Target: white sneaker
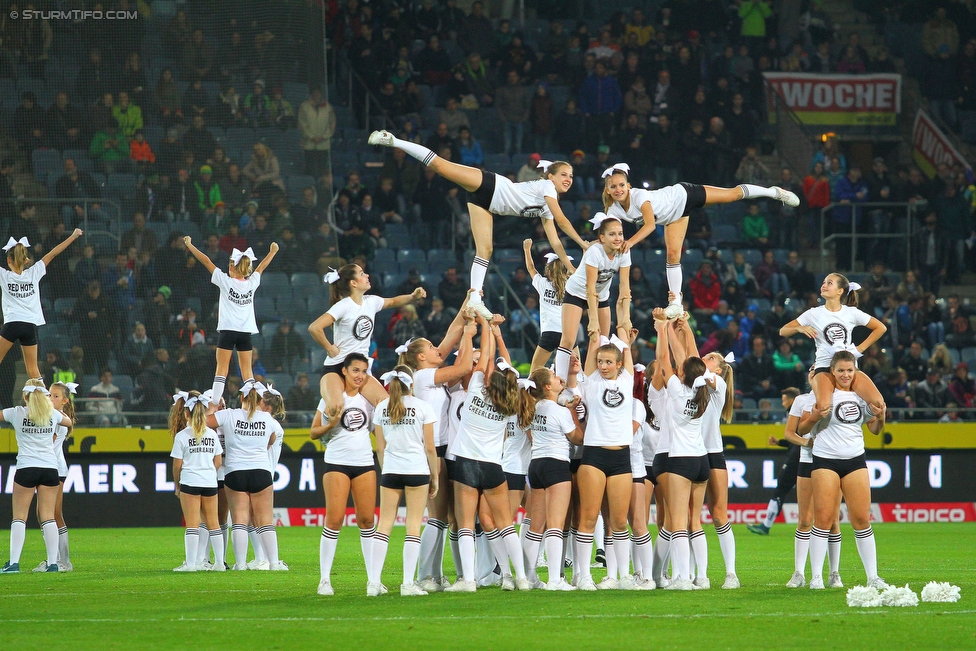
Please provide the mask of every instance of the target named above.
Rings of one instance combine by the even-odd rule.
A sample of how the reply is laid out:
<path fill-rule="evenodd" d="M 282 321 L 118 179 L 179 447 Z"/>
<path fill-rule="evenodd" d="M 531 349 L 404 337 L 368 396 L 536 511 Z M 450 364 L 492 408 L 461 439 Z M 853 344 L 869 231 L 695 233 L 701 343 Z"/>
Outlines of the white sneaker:
<path fill-rule="evenodd" d="M 197 566 L 189 565 L 184 561 L 181 565 L 173 570 L 175 572 L 194 572 L 198 571 Z"/>
<path fill-rule="evenodd" d="M 491 311 L 484 303 L 483 298 L 476 292 L 471 292 L 467 305 L 470 308 L 489 322 L 493 319 L 494 315 Z"/>
<path fill-rule="evenodd" d="M 213 565 L 206 561 L 198 565 L 198 571 L 212 571 L 213 569 Z"/>
<path fill-rule="evenodd" d="M 64 563 L 60 562 L 58 564 L 61 572 L 69 572 L 73 571 L 73 564 L 69 561 Z"/>
<path fill-rule="evenodd" d="M 607 575 L 596 587 L 600 590 L 615 590 L 619 589 L 619 582 L 615 579 Z"/>
<path fill-rule="evenodd" d="M 662 576 L 661 578 L 656 580 L 656 585 L 658 589 L 667 589 L 671 582 L 668 578 Z"/>
<path fill-rule="evenodd" d="M 571 579 L 570 584 L 574 588 L 578 587 L 578 586 L 581 576 L 578 572 L 574 572 Z"/>
<path fill-rule="evenodd" d="M 867 586 L 875 588 L 879 590 L 883 590 L 890 586 L 880 577 L 875 577 L 875 578 L 867 582 Z"/>
<path fill-rule="evenodd" d="M 46 560 L 42 560 L 36 567 L 32 569 L 32 572 L 47 572 L 48 565 Z"/>
<path fill-rule="evenodd" d="M 805 578 L 803 574 L 799 572 L 794 572 L 790 580 L 787 582 L 786 587 L 791 588 L 803 588 L 806 584 Z"/>
<path fill-rule="evenodd" d="M 721 588 L 727 590 L 733 589 L 737 589 L 741 587 L 740 581 L 734 573 L 727 574 L 724 582 Z"/>
<path fill-rule="evenodd" d="M 618 580 L 618 590 L 626 590 L 628 591 L 637 589 L 638 582 L 633 575 L 626 575 Z"/>
<path fill-rule="evenodd" d="M 828 588 L 844 588 L 839 572 L 832 572 L 829 577 L 828 584 Z"/>
<path fill-rule="evenodd" d="M 243 564 L 237 563 L 236 564 L 232 566 L 231 570 L 234 571 L 244 571 L 248 570 L 247 564 Z"/>
<path fill-rule="evenodd" d="M 527 578 L 522 578 L 520 579 L 516 579 L 515 584 L 518 591 L 528 591 L 532 590 L 534 586 L 529 582 Z"/>
<path fill-rule="evenodd" d="M 694 588 L 700 590 L 710 590 L 710 580 L 706 577 L 698 577 L 693 582 Z"/>
<path fill-rule="evenodd" d="M 546 584 L 544 589 L 547 591 L 572 591 L 576 590 L 576 587 L 566 582 L 564 578 L 560 578 L 555 580 L 551 580 Z"/>
<path fill-rule="evenodd" d="M 368 138 L 368 145 L 377 145 L 389 147 L 394 147 L 394 135 L 385 130 L 379 130 L 377 131 L 373 131 Z"/>
<path fill-rule="evenodd" d="M 825 589 L 822 575 L 817 576 L 812 576 L 809 586 L 810 590 L 821 590 Z"/>
<path fill-rule="evenodd" d="M 432 577 L 427 577 L 416 583 L 419 588 L 428 593 L 444 591 L 443 589 L 438 581 L 437 581 Z"/>
<path fill-rule="evenodd" d="M 463 579 L 458 579 L 453 585 L 445 589 L 444 592 L 459 593 L 473 593 L 477 591 L 477 583 L 474 581 L 466 581 Z"/>
<path fill-rule="evenodd" d="M 211 571 L 218 572 L 223 572 L 227 571 L 227 567 L 224 563 L 220 563 L 218 564 L 214 564 Z"/>
<path fill-rule="evenodd" d="M 684 309 L 682 303 L 670 303 L 665 309 L 665 315 L 668 320 L 674 320 L 680 317 L 684 314 Z"/>
<path fill-rule="evenodd" d="M 284 561 L 279 560 L 275 564 L 270 566 L 270 571 L 289 571 L 289 567 Z"/>
<path fill-rule="evenodd" d="M 593 580 L 591 576 L 587 576 L 581 578 L 578 582 L 577 589 L 581 591 L 597 591 L 598 589 Z"/>
<path fill-rule="evenodd" d="M 530 589 L 545 589 L 546 585 L 545 583 L 541 581 L 537 575 L 528 581 Z"/>
<path fill-rule="evenodd" d="M 445 589 L 452 585 L 450 581 L 447 577 L 442 575 L 439 580 L 439 584 L 441 589 Z"/>
<path fill-rule="evenodd" d="M 424 596 L 429 594 L 428 591 L 423 590 L 417 583 L 409 583 L 400 585 L 400 596 Z"/>
<path fill-rule="evenodd" d="M 516 583 L 511 575 L 503 575 L 501 581 L 501 590 L 506 591 L 514 591 L 516 588 Z"/>
<path fill-rule="evenodd" d="M 788 206 L 795 207 L 799 206 L 799 199 L 796 194 L 788 190 L 786 190 L 777 186 L 770 188 L 776 190 L 776 199 L 782 202 Z"/>
<path fill-rule="evenodd" d="M 642 579 L 638 581 L 634 589 L 640 591 L 648 591 L 655 590 L 657 586 L 655 581 L 651 579 Z"/>
<path fill-rule="evenodd" d="M 688 579 L 679 579 L 670 582 L 665 588 L 666 590 L 685 591 L 691 591 L 695 589 L 695 587 L 692 581 Z"/>
<path fill-rule="evenodd" d="M 248 570 L 266 571 L 270 570 L 270 563 L 267 561 L 252 560 L 251 562 L 247 563 Z"/>
<path fill-rule="evenodd" d="M 324 579 L 320 581 L 318 586 L 317 593 L 318 595 L 327 596 L 332 596 L 335 594 L 331 583 L 328 579 Z"/>
<path fill-rule="evenodd" d="M 382 584 L 377 582 L 375 583 L 372 582 L 367 584 L 366 595 L 369 597 L 375 597 L 380 596 L 387 593 L 389 591 Z"/>

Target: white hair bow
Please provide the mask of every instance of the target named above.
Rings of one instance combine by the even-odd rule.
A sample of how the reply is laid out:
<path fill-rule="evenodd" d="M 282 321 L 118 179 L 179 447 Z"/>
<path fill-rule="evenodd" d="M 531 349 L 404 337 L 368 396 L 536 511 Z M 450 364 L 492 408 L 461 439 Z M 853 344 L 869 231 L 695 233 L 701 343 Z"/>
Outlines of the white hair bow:
<path fill-rule="evenodd" d="M 545 173 L 548 169 L 553 163 L 553 161 L 544 160 L 540 160 L 537 166 L 537 169 L 541 169 Z"/>
<path fill-rule="evenodd" d="M 629 175 L 630 171 L 629 165 L 625 163 L 617 163 L 606 169 L 602 174 L 602 178 L 606 178 L 617 172 Z"/>
<path fill-rule="evenodd" d="M 208 389 L 201 394 L 206 397 L 209 404 L 210 403 L 214 403 L 213 396 L 213 391 L 212 389 Z"/>
<path fill-rule="evenodd" d="M 602 224 L 605 220 L 610 219 L 620 221 L 618 217 L 610 216 L 602 212 L 597 212 L 589 221 L 593 226 L 593 231 L 599 230 Z"/>
<path fill-rule="evenodd" d="M 23 390 L 23 393 L 28 394 L 38 391 L 45 395 L 49 395 L 49 391 L 42 386 L 26 385 Z"/>
<path fill-rule="evenodd" d="M 257 391 L 260 396 L 267 392 L 267 388 L 264 384 L 250 380 L 243 385 L 240 390 L 244 397 L 246 397 L 253 391 Z"/>
<path fill-rule="evenodd" d="M 609 338 L 605 336 L 601 335 L 599 340 L 600 346 L 611 344 L 613 345 L 621 352 L 629 347 L 628 344 L 614 334 Z"/>
<path fill-rule="evenodd" d="M 414 338 L 411 338 L 399 346 L 395 347 L 395 354 L 402 355 L 407 353 L 410 346 L 414 340 Z"/>
<path fill-rule="evenodd" d="M 11 236 L 8 240 L 7 244 L 3 248 L 4 251 L 8 251 L 13 248 L 18 244 L 22 244 L 26 248 L 30 248 L 30 245 L 26 236 L 16 240 Z"/>
<path fill-rule="evenodd" d="M 559 259 L 559 256 L 555 253 L 549 252 L 544 255 L 544 258 L 547 264 Z M 572 261 L 575 259 L 571 256 L 567 256 L 568 261 Z"/>
<path fill-rule="evenodd" d="M 173 404 L 175 405 L 181 398 L 185 402 L 190 398 L 189 394 L 185 391 L 179 391 L 173 395 Z"/>
<path fill-rule="evenodd" d="M 861 285 L 859 283 L 851 281 L 848 286 L 849 291 L 857 291 L 861 289 Z"/>
<path fill-rule="evenodd" d="M 509 363 L 503 358 L 499 357 L 495 363 L 496 368 L 504 372 L 509 371 L 515 374 L 516 378 L 520 377 L 518 370 Z"/>
<path fill-rule="evenodd" d="M 324 281 L 328 284 L 332 284 L 339 280 L 339 275 L 338 271 L 330 267 L 328 272 L 324 276 Z"/>
<path fill-rule="evenodd" d="M 281 397 L 282 395 L 278 390 L 274 388 L 272 383 L 269 382 L 266 387 L 266 391 L 271 394 L 274 395 Z"/>
<path fill-rule="evenodd" d="M 517 384 L 520 389 L 524 389 L 526 390 L 531 389 L 535 389 L 537 386 L 535 382 L 530 379 L 526 378 L 524 379 L 518 379 Z"/>
<path fill-rule="evenodd" d="M 642 364 L 635 364 L 634 367 L 634 371 L 637 372 L 642 372 L 646 370 L 646 366 Z"/>
<path fill-rule="evenodd" d="M 730 364 L 736 362 L 734 352 L 730 351 L 724 358 L 724 362 L 725 361 Z"/>
<path fill-rule="evenodd" d="M 69 393 L 73 394 L 77 394 L 77 389 L 79 385 L 78 383 L 69 382 L 63 383 L 58 382 L 68 389 Z"/>
<path fill-rule="evenodd" d="M 241 259 L 241 258 L 245 257 L 249 258 L 252 262 L 257 259 L 251 247 L 249 247 L 243 252 L 235 248 L 232 251 L 230 258 L 233 264 L 237 265 Z"/>
<path fill-rule="evenodd" d="M 697 389 L 706 385 L 707 381 L 712 380 L 716 378 L 715 374 L 709 371 L 705 371 L 705 373 L 694 380 L 692 387 L 693 389 Z"/>
<path fill-rule="evenodd" d="M 413 378 L 408 373 L 401 371 L 390 371 L 380 376 L 380 381 L 385 385 L 389 384 L 395 379 L 401 381 L 408 389 L 412 386 Z"/>
<path fill-rule="evenodd" d="M 194 408 L 197 404 L 202 404 L 205 408 L 209 406 L 210 402 L 211 402 L 207 396 L 203 394 L 198 396 L 194 396 L 190 398 L 186 401 L 185 407 L 188 411 L 192 412 Z"/>

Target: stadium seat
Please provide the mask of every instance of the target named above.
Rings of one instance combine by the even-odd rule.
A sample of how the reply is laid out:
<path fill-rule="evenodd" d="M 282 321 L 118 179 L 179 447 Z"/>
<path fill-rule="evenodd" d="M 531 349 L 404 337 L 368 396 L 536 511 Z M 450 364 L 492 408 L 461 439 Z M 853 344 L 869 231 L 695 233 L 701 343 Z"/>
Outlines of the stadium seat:
<path fill-rule="evenodd" d="M 717 242 L 720 245 L 725 245 L 737 242 L 739 237 L 739 232 L 737 226 L 726 224 L 719 224 L 714 226 L 713 231 L 713 240 Z"/>
<path fill-rule="evenodd" d="M 684 270 L 692 275 L 698 271 L 704 256 L 700 249 L 687 249 L 682 256 L 682 266 Z"/>
<path fill-rule="evenodd" d="M 115 374 L 113 377 L 113 384 L 118 387 L 123 397 L 123 400 L 127 403 L 131 401 L 134 385 L 133 379 L 129 375 L 119 374 Z"/>
<path fill-rule="evenodd" d="M 961 361 L 965 363 L 972 369 L 976 369 L 976 347 L 967 347 L 962 349 L 960 355 Z"/>
<path fill-rule="evenodd" d="M 287 395 L 287 393 L 294 384 L 294 380 L 291 374 L 287 373 L 273 372 L 265 375 L 266 384 L 268 382 L 273 383 L 275 389 L 282 393 L 283 395 Z"/>
<path fill-rule="evenodd" d="M 757 403 L 755 399 L 749 398 L 743 398 L 743 409 L 757 409 Z"/>
<path fill-rule="evenodd" d="M 280 296 L 275 299 L 277 312 L 279 318 L 288 318 L 293 321 L 306 319 L 307 315 L 307 308 L 305 299 L 302 297 L 294 297 L 288 295 L 286 296 Z"/>
<path fill-rule="evenodd" d="M 55 318 L 59 320 L 66 321 L 69 319 L 72 312 L 77 301 L 77 298 L 60 298 L 55 300 L 54 305 L 54 310 Z"/>
<path fill-rule="evenodd" d="M 56 150 L 50 149 L 36 149 L 31 152 L 32 167 L 35 175 L 46 179 L 49 175 L 52 176 L 56 173 L 60 173 L 63 169 L 63 164 L 60 153 Z"/>
<path fill-rule="evenodd" d="M 401 269 L 405 269 L 416 268 L 421 271 L 427 268 L 427 254 L 422 249 L 400 249 L 397 253 L 397 261 Z"/>
<path fill-rule="evenodd" d="M 291 296 L 291 284 L 289 276 L 282 272 L 266 272 L 261 278 L 261 285 L 262 289 L 267 289 L 272 294 L 276 296 L 284 295 Z"/>
<path fill-rule="evenodd" d="M 255 315 L 258 321 L 275 321 L 279 320 L 275 306 L 274 298 L 271 297 L 257 296 L 254 301 Z"/>
<path fill-rule="evenodd" d="M 754 270 L 762 261 L 762 253 L 760 250 L 751 248 L 741 250 L 745 258 L 745 262 L 751 265 Z"/>
<path fill-rule="evenodd" d="M 308 313 L 311 318 L 316 319 L 327 311 L 331 305 L 330 297 L 326 294 L 324 295 L 310 296 L 308 300 Z"/>
<path fill-rule="evenodd" d="M 327 354 L 325 350 L 321 348 L 313 348 L 309 355 L 309 365 L 310 371 L 315 370 L 320 370 L 324 364 Z"/>
<path fill-rule="evenodd" d="M 519 249 L 496 249 L 493 256 L 493 261 L 497 263 L 508 262 L 520 263 L 524 262 L 524 252 Z"/>
<path fill-rule="evenodd" d="M 511 165 L 511 160 L 508 154 L 500 153 L 496 154 L 486 154 L 484 162 L 484 167 L 489 170 L 500 174 L 510 169 Z"/>
<path fill-rule="evenodd" d="M 785 264 L 788 260 L 790 249 L 773 249 L 775 263 L 776 262 L 779 264 Z M 896 287 L 900 280 L 895 283 Z"/>
<path fill-rule="evenodd" d="M 260 326 L 260 335 L 269 343 L 277 331 L 280 322 L 276 321 L 267 321 Z"/>

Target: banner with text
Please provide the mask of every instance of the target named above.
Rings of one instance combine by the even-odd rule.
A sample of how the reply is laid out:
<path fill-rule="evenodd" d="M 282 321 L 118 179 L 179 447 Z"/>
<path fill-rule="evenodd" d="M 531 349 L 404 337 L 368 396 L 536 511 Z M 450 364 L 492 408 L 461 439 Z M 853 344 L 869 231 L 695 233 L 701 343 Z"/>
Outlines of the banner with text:
<path fill-rule="evenodd" d="M 938 166 L 944 163 L 952 167 L 957 162 L 967 169 L 972 168 L 950 141 L 944 133 L 924 111 L 919 110 L 916 115 L 914 124 L 912 141 L 913 145 L 912 155 L 919 168 L 930 178 L 934 178 L 937 173 Z"/>
<path fill-rule="evenodd" d="M 894 126 L 901 109 L 901 75 L 887 73 L 855 75 L 769 72 L 763 74 L 768 83 L 768 93 L 776 92 L 803 124 L 818 125 L 875 126 Z M 771 96 L 768 100 L 770 120 L 775 121 L 775 108 Z"/>

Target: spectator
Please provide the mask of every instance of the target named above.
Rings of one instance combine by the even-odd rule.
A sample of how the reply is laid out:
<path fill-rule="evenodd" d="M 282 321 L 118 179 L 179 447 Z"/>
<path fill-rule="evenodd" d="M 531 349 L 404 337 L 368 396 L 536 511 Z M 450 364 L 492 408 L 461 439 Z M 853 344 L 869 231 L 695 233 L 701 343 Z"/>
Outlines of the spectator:
<path fill-rule="evenodd" d="M 431 311 L 423 320 L 426 336 L 433 341 L 438 341 L 443 339 L 447 332 L 457 313 L 456 309 L 445 306 L 444 300 L 439 297 L 431 299 Z"/>
<path fill-rule="evenodd" d="M 209 217 L 213 212 L 217 203 L 223 203 L 219 184 L 213 178 L 213 173 L 212 168 L 208 165 L 203 165 L 200 169 L 199 181 L 194 182 L 197 198 L 196 209 L 197 207 L 197 220 L 202 223 L 205 217 Z"/>
<path fill-rule="evenodd" d="M 867 202 L 868 188 L 861 176 L 861 169 L 855 166 L 850 168 L 846 176 L 839 178 L 835 192 L 835 201 L 844 205 L 833 208 L 831 215 L 831 233 L 850 234 L 852 219 L 859 221 L 861 213 L 853 204 Z M 838 268 L 849 269 L 852 263 L 852 240 L 847 237 L 842 237 L 836 241 L 835 254 Z"/>
<path fill-rule="evenodd" d="M 443 301 L 445 306 L 449 309 L 459 310 L 465 299 L 467 294 L 468 288 L 459 275 L 456 267 L 452 266 L 445 271 L 444 276 L 438 286 L 438 295 Z"/>
<path fill-rule="evenodd" d="M 715 329 L 720 330 L 727 328 L 728 324 L 735 320 L 735 314 L 730 312 L 728 302 L 724 300 L 719 300 L 716 312 L 711 317 L 712 324 L 715 326 Z"/>
<path fill-rule="evenodd" d="M 63 91 L 57 94 L 54 103 L 48 109 L 46 113 L 45 127 L 51 146 L 61 150 L 68 149 L 85 149 L 88 144 L 85 140 L 85 120 L 82 114 L 73 104 L 69 103 L 68 94 Z"/>
<path fill-rule="evenodd" d="M 283 91 L 281 87 L 276 87 L 272 89 L 270 105 L 270 114 L 271 124 L 283 130 L 294 128 L 297 123 L 295 111 L 292 105 L 283 95 Z"/>
<path fill-rule="evenodd" d="M 516 173 L 516 180 L 519 182 L 537 180 L 542 177 L 542 171 L 538 168 L 541 158 L 540 153 L 531 153 L 526 162 Z"/>
<path fill-rule="evenodd" d="M 434 86 L 446 84 L 449 80 L 451 75 L 451 59 L 441 45 L 440 38 L 437 34 L 431 34 L 427 39 L 426 46 L 415 56 L 413 64 L 425 84 Z"/>
<path fill-rule="evenodd" d="M 774 14 L 767 0 L 742 0 L 738 6 L 738 17 L 741 21 L 740 36 L 744 42 L 752 45 L 752 49 L 758 52 L 765 45 L 766 35 L 766 21 Z"/>
<path fill-rule="evenodd" d="M 784 338 L 780 342 L 777 351 L 773 353 L 772 358 L 775 371 L 775 381 L 778 386 L 784 387 L 802 385 L 803 378 L 806 370 L 799 356 L 794 352 L 788 340 Z"/>
<path fill-rule="evenodd" d="M 245 119 L 243 113 L 243 99 L 233 84 L 228 84 L 220 94 L 216 98 L 212 112 L 213 123 L 218 126 L 227 128 L 237 126 L 243 126 Z"/>
<path fill-rule="evenodd" d="M 292 321 L 288 318 L 284 318 L 279 324 L 270 344 L 269 365 L 276 372 L 294 373 L 297 369 L 297 363 L 308 365 L 307 349 L 301 336 L 294 331 Z"/>
<path fill-rule="evenodd" d="M 316 231 L 312 233 L 305 245 L 309 264 L 309 270 L 325 272 L 329 266 L 337 268 L 346 262 L 339 257 L 338 238 L 327 220 L 322 220 L 318 225 Z"/>
<path fill-rule="evenodd" d="M 704 182 L 708 179 L 705 168 L 709 153 L 709 146 L 705 141 L 703 123 L 696 119 L 690 119 L 688 128 L 682 135 L 681 143 L 682 151 L 682 158 L 681 177 L 691 182 Z"/>
<path fill-rule="evenodd" d="M 954 368 L 948 348 L 944 343 L 934 345 L 932 355 L 929 360 L 929 366 L 937 369 L 941 376 L 947 376 L 952 373 Z"/>
<path fill-rule="evenodd" d="M 37 206 L 33 203 L 28 201 L 20 204 L 18 215 L 12 219 L 8 226 L 8 237 L 12 237 L 17 240 L 25 236 L 31 245 L 35 246 L 42 241 L 39 229 L 36 223 L 37 217 Z"/>
<path fill-rule="evenodd" d="M 305 173 L 318 178 L 327 167 L 332 138 L 336 130 L 337 120 L 334 109 L 324 98 L 322 92 L 319 88 L 313 88 L 308 99 L 301 104 L 298 115 L 298 125 L 302 133 L 302 147 L 305 158 Z"/>
<path fill-rule="evenodd" d="M 818 161 L 814 163 L 812 172 L 803 179 L 803 194 L 809 209 L 809 213 L 807 221 L 807 246 L 812 246 L 814 242 L 819 241 L 822 210 L 831 203 L 830 190 L 830 182 L 825 170 L 824 162 Z"/>
<path fill-rule="evenodd" d="M 758 287 L 751 265 L 745 261 L 744 253 L 740 251 L 735 251 L 732 264 L 728 265 L 726 271 L 726 275 L 723 279 L 724 282 L 734 282 L 739 290 L 747 296 L 751 296 L 757 293 Z M 729 301 L 731 306 L 733 301 Z"/>
<path fill-rule="evenodd" d="M 164 128 L 183 121 L 182 102 L 177 84 L 170 69 L 166 68 L 162 71 L 154 93 L 156 103 Z"/>
<path fill-rule="evenodd" d="M 756 336 L 760 336 L 764 335 L 765 323 L 757 317 L 758 307 L 755 303 L 751 303 L 746 307 L 745 315 L 740 318 L 739 323 L 741 333 L 744 337 L 749 338 Z"/>
<path fill-rule="evenodd" d="M 502 122 L 504 137 L 504 150 L 505 154 L 521 153 L 525 124 L 529 119 L 531 107 L 531 99 L 527 89 L 522 83 L 518 72 L 511 70 L 507 76 L 507 85 L 500 87 L 495 94 L 495 105 L 499 118 Z"/>
<path fill-rule="evenodd" d="M 288 406 L 288 421 L 308 426 L 312 419 L 310 413 L 300 413 L 304 412 L 314 412 L 320 399 L 318 387 L 312 387 L 309 382 L 308 373 L 301 372 L 296 375 L 296 382 L 289 390 L 286 398 Z"/>
<path fill-rule="evenodd" d="M 815 290 L 813 273 L 807 270 L 805 263 L 800 257 L 798 252 L 794 250 L 788 254 L 787 262 L 781 268 L 794 295 L 802 295 Z"/>
<path fill-rule="evenodd" d="M 220 180 L 221 193 L 222 199 L 230 212 L 238 214 L 242 211 L 246 203 L 251 200 L 251 181 L 241 173 L 239 165 L 233 163 L 228 166 L 227 177 Z"/>
<path fill-rule="evenodd" d="M 585 79 L 579 91 L 579 106 L 584 115 L 586 122 L 587 149 L 594 152 L 599 144 L 609 144 L 612 140 L 614 124 L 623 102 L 620 88 L 615 78 L 608 75 L 607 63 L 597 60 L 594 69 L 594 74 Z"/>
<path fill-rule="evenodd" d="M 469 54 L 476 53 L 483 58 L 491 54 L 494 48 L 494 29 L 491 22 L 484 14 L 484 6 L 481 0 L 476 0 L 471 6 L 471 12 L 464 20 L 459 29 L 457 42 L 465 47 Z"/>
<path fill-rule="evenodd" d="M 88 284 L 86 293 L 80 297 L 75 306 L 74 313 L 80 322 L 80 328 L 81 340 L 85 342 L 86 373 L 92 373 L 105 366 L 114 335 L 115 318 L 112 310 L 112 306 L 107 297 L 102 293 L 99 281 L 93 280 Z"/>
<path fill-rule="evenodd" d="M 171 405 L 171 397 L 175 390 L 175 383 L 171 375 L 165 370 L 164 366 L 169 360 L 168 351 L 164 348 L 159 348 L 152 354 L 146 356 L 143 361 L 141 373 L 137 377 L 135 383 L 135 390 L 132 402 L 133 410 L 147 412 L 155 412 L 166 411 Z"/>
<path fill-rule="evenodd" d="M 689 283 L 690 289 L 693 297 L 692 306 L 696 319 L 701 320 L 707 320 L 718 307 L 721 296 L 722 285 L 720 279 L 713 272 L 711 260 L 705 259 L 701 264 L 699 270 Z"/>
<path fill-rule="evenodd" d="M 253 147 L 251 160 L 242 171 L 242 175 L 250 181 L 253 187 L 252 193 L 263 197 L 267 194 L 275 192 L 276 188 L 284 193 L 285 187 L 280 175 L 280 166 L 277 158 L 269 148 L 262 143 L 256 143 Z"/>
<path fill-rule="evenodd" d="M 703 135 L 706 148 L 706 173 L 716 184 L 721 186 L 730 185 L 733 175 L 732 164 L 732 154 L 731 141 L 729 135 L 724 128 L 724 121 L 718 117 L 712 117 L 709 122 L 709 131 Z"/>
<path fill-rule="evenodd" d="M 136 282 L 133 269 L 129 268 L 127 253 L 121 251 L 116 254 L 115 264 L 105 269 L 101 278 L 101 284 L 106 288 L 106 292 L 111 300 L 114 313 L 119 320 L 119 332 L 127 332 L 131 327 L 129 322 L 133 320 L 136 298 Z"/>
<path fill-rule="evenodd" d="M 480 144 L 472 135 L 468 127 L 462 127 L 460 131 L 460 135 L 458 143 L 460 151 L 460 161 L 462 165 L 479 168 L 484 164 L 484 153 Z"/>
<path fill-rule="evenodd" d="M 123 135 L 119 133 L 115 123 L 105 124 L 103 129 L 97 132 L 92 140 L 89 152 L 92 159 L 108 174 L 119 172 L 124 173 L 130 169 L 129 152 L 128 142 Z"/>
<path fill-rule="evenodd" d="M 836 72 L 843 74 L 865 74 L 867 71 L 866 63 L 859 55 L 855 48 L 849 46 L 844 49 L 843 55 L 839 58 L 836 67 Z"/>
<path fill-rule="evenodd" d="M 111 426 L 124 427 L 128 425 L 123 413 L 123 397 L 119 388 L 113 384 L 113 373 L 105 367 L 100 374 L 100 382 L 89 389 L 87 411 L 93 415 L 95 427 L 107 427 Z"/>
<path fill-rule="evenodd" d="M 737 370 L 739 382 L 738 386 L 742 387 L 744 394 L 757 400 L 766 397 L 772 397 L 778 394 L 778 390 L 771 380 L 775 375 L 775 369 L 772 358 L 766 349 L 764 337 L 755 337 L 752 341 L 752 352 L 741 361 Z"/>
<path fill-rule="evenodd" d="M 883 382 L 881 377 L 876 377 L 874 380 L 883 399 L 888 408 L 903 409 L 912 407 L 910 399 L 906 377 L 903 369 L 898 368 L 887 371 L 883 377 Z"/>
<path fill-rule="evenodd" d="M 780 269 L 772 250 L 767 249 L 763 255 L 763 260 L 757 267 L 754 274 L 758 285 L 765 292 L 768 297 L 778 299 L 791 295 L 791 289 L 787 276 Z"/>
<path fill-rule="evenodd" d="M 760 212 L 760 206 L 758 202 L 754 201 L 748 204 L 747 212 L 743 219 L 742 232 L 743 241 L 749 246 L 753 248 L 766 248 L 769 243 L 769 227 L 765 215 Z"/>
<path fill-rule="evenodd" d="M 21 95 L 21 105 L 17 107 L 13 117 L 12 132 L 19 145 L 28 152 L 48 145 L 47 118 L 44 110 L 38 106 L 36 96 L 28 90 Z"/>
<path fill-rule="evenodd" d="M 952 129 L 957 128 L 957 117 L 956 105 L 958 100 L 962 95 L 963 90 L 957 71 L 957 64 L 951 53 L 948 45 L 941 44 L 933 57 L 928 59 L 926 67 L 920 83 L 922 93 L 928 100 L 930 113 L 942 121 Z"/>
<path fill-rule="evenodd" d="M 912 388 L 911 395 L 916 408 L 920 409 L 940 409 L 948 406 L 953 398 L 948 386 L 938 368 L 929 366 L 926 370 L 924 380 L 916 382 Z M 932 421 L 940 419 L 943 415 L 943 411 L 922 411 L 917 413 L 916 417 L 922 420 Z"/>
<path fill-rule="evenodd" d="M 920 230 L 914 235 L 913 244 L 913 262 L 918 265 L 921 285 L 926 291 L 938 295 L 942 280 L 947 274 L 949 258 L 949 241 L 940 227 L 937 213 L 933 210 L 924 217 L 924 228 Z"/>
<path fill-rule="evenodd" d="M 87 172 L 80 171 L 73 159 L 67 158 L 64 162 L 64 175 L 56 181 L 54 188 L 56 196 L 61 199 L 101 199 L 101 193 L 97 183 Z M 66 225 L 76 222 L 84 217 L 86 205 L 82 202 L 72 205 L 65 205 L 61 208 Z M 88 207 L 95 210 L 99 208 L 98 203 L 88 203 Z"/>
<path fill-rule="evenodd" d="M 916 273 L 910 269 L 905 272 L 903 279 L 898 285 L 895 291 L 895 297 L 901 302 L 907 301 L 916 296 L 925 296 L 926 292 L 920 283 L 918 282 Z"/>
<path fill-rule="evenodd" d="M 155 161 L 155 154 L 152 150 L 150 144 L 145 139 L 142 129 L 136 131 L 132 139 L 129 143 L 129 156 L 133 163 L 137 172 L 143 175 L 150 173 L 154 167 Z"/>
<path fill-rule="evenodd" d="M 265 92 L 266 82 L 262 79 L 256 79 L 252 86 L 252 92 L 245 97 L 242 112 L 246 122 L 249 126 L 256 127 L 270 126 L 272 118 L 271 115 L 271 101 L 269 96 Z"/>
<path fill-rule="evenodd" d="M 351 258 L 361 255 L 370 261 L 375 257 L 375 245 L 373 241 L 364 231 L 362 224 L 355 222 L 350 224 L 348 230 L 340 237 L 339 244 L 339 249 L 346 258 Z"/>
<path fill-rule="evenodd" d="M 548 84 L 544 81 L 540 81 L 536 86 L 536 90 L 531 100 L 530 117 L 532 125 L 533 143 L 535 149 L 539 151 L 551 151 L 553 143 L 553 102 L 548 90 Z"/>
<path fill-rule="evenodd" d="M 946 53 L 953 57 L 958 51 L 959 43 L 959 35 L 958 26 L 947 17 L 947 10 L 943 5 L 936 8 L 934 16 L 925 23 L 922 32 L 922 47 L 930 57 L 937 57 L 941 47 Z"/>
<path fill-rule="evenodd" d="M 966 316 L 960 315 L 953 318 L 950 328 L 947 328 L 945 339 L 945 343 L 948 347 L 960 349 L 976 346 L 976 334 L 974 334 L 970 321 Z"/>
<path fill-rule="evenodd" d="M 154 346 L 152 341 L 147 335 L 146 326 L 140 322 L 136 322 L 133 328 L 132 334 L 126 338 L 121 351 L 120 361 L 126 374 L 132 376 L 137 375 L 140 369 L 141 360 L 148 354 L 152 353 Z"/>
<path fill-rule="evenodd" d="M 741 183 L 746 183 L 764 185 L 770 184 L 771 174 L 768 168 L 758 157 L 756 146 L 749 146 L 745 148 L 745 154 L 741 160 L 735 174 L 735 180 Z"/>
<path fill-rule="evenodd" d="M 676 184 L 679 177 L 679 170 L 682 158 L 681 137 L 676 129 L 672 124 L 670 114 L 663 113 L 658 116 L 656 125 L 652 124 L 644 141 L 646 149 L 651 158 L 656 186 L 660 188 Z"/>
<path fill-rule="evenodd" d="M 908 381 L 915 383 L 925 381 L 928 362 L 922 355 L 923 351 L 923 345 L 921 341 L 914 339 L 907 350 L 898 362 L 899 366 L 905 370 Z"/>
<path fill-rule="evenodd" d="M 400 308 L 400 318 L 393 327 L 392 334 L 392 340 L 397 346 L 411 339 L 416 338 L 426 337 L 426 332 L 424 327 L 424 323 L 418 316 L 417 308 L 411 303 Z"/>
<path fill-rule="evenodd" d="M 937 215 L 939 226 L 950 244 L 949 249 L 948 283 L 953 284 L 958 284 L 962 275 L 967 271 L 966 257 L 967 253 L 967 240 L 976 236 L 976 227 L 969 205 L 965 198 L 958 190 L 954 183 L 947 183 L 942 193 L 935 198 L 933 205 Z"/>

